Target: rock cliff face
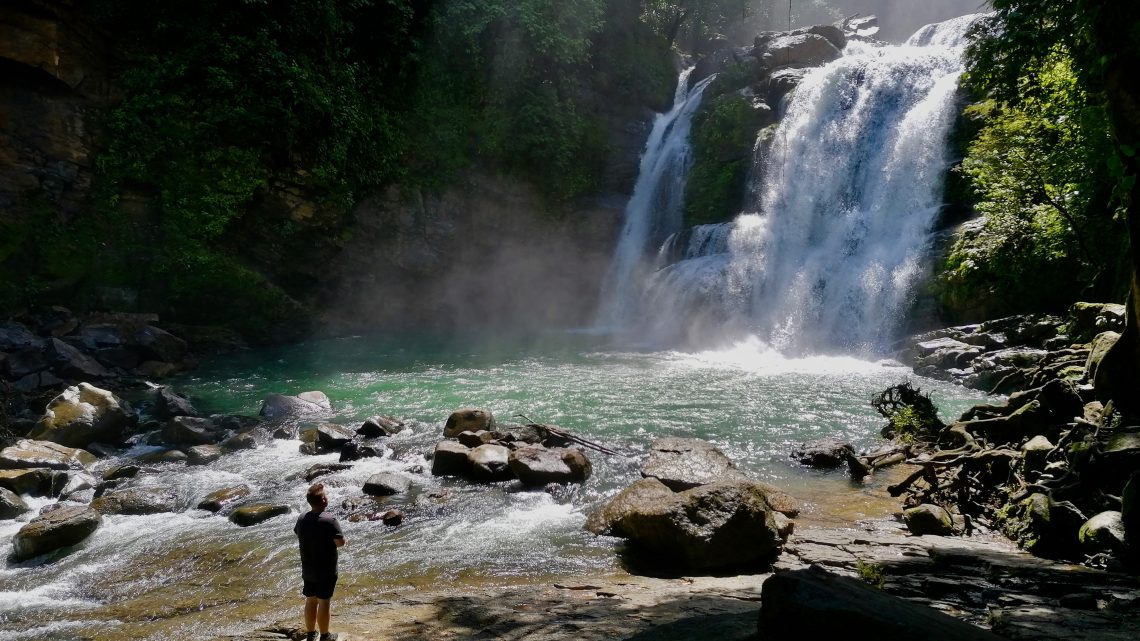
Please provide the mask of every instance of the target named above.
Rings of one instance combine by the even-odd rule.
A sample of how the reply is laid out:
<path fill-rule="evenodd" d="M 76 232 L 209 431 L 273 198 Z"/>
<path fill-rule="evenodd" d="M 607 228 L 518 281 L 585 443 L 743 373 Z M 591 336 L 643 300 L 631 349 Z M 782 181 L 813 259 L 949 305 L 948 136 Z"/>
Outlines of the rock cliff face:
<path fill-rule="evenodd" d="M 83 11 L 83 4 L 70 1 L 19 0 L 0 4 L 0 217 L 26 216 L 47 210 L 66 217 L 79 214 L 92 184 L 92 156 L 96 139 L 95 115 L 109 95 L 104 38 L 94 30 Z"/>
<path fill-rule="evenodd" d="M 334 332 L 380 328 L 411 329 L 428 327 L 456 331 L 513 331 L 553 327 L 580 326 L 588 322 L 594 311 L 598 285 L 608 264 L 624 201 L 619 198 L 553 213 L 538 193 L 517 181 L 472 172 L 438 195 L 395 187 L 382 197 L 363 202 L 354 213 L 353 237 L 323 275 L 331 285 L 321 302 L 325 324 Z"/>

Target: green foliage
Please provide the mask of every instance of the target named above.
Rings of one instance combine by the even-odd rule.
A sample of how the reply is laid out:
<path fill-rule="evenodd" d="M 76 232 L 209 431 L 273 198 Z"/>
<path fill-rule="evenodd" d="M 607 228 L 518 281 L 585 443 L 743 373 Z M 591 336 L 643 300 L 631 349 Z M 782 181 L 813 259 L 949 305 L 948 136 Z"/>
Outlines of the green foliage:
<path fill-rule="evenodd" d="M 914 442 L 934 437 L 945 425 L 938 416 L 938 410 L 930 398 L 929 394 L 923 394 L 920 388 L 913 387 L 907 380 L 884 390 L 872 398 L 871 405 L 881 415 L 890 422 L 884 432 L 885 436 L 897 438 L 905 442 Z"/>
<path fill-rule="evenodd" d="M 866 562 L 860 559 L 856 559 L 856 572 L 860 579 L 871 586 L 881 589 L 885 583 L 885 569 L 882 564 L 871 562 Z"/>
<path fill-rule="evenodd" d="M 743 204 L 748 170 L 751 164 L 751 154 L 758 132 L 765 122 L 770 112 L 766 109 L 759 109 L 752 100 L 737 93 L 728 93 L 710 98 L 693 120 L 692 133 L 693 165 L 686 185 L 684 213 L 686 226 L 700 224 L 720 222 L 730 219 L 739 212 Z"/>
<path fill-rule="evenodd" d="M 1061 310 L 1082 297 L 1097 299 L 1117 298 L 1125 285 L 1123 227 L 1120 217 L 1111 214 L 1113 181 L 1108 163 L 1114 156 L 1104 107 L 1085 89 L 1073 71 L 1070 57 L 1057 51 L 1038 68 L 1025 70 L 1033 85 L 1013 104 L 989 100 L 969 108 L 969 117 L 979 117 L 986 123 L 972 142 L 959 170 L 973 187 L 977 211 L 985 217 L 968 225 L 956 240 L 936 287 L 944 303 L 959 309 L 978 300 L 1000 301 L 990 313 L 1038 310 Z"/>
<path fill-rule="evenodd" d="M 641 4 L 645 21 L 656 31 L 668 39 L 670 43 L 682 41 L 691 48 L 705 38 L 724 31 L 730 24 L 749 18 L 755 3 L 751 0 L 642 0 Z"/>

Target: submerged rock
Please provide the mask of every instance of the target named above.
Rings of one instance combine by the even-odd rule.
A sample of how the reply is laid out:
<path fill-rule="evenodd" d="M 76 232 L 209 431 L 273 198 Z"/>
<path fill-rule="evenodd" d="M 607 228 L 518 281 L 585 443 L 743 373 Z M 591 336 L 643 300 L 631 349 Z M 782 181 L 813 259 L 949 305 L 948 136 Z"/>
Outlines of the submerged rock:
<path fill-rule="evenodd" d="M 352 468 L 352 466 L 347 464 L 329 464 L 321 463 L 309 467 L 302 475 L 305 481 L 311 483 L 317 478 L 330 474 Z"/>
<path fill-rule="evenodd" d="M 84 447 L 95 441 L 118 443 L 122 441 L 126 429 L 138 421 L 129 406 L 111 392 L 84 383 L 70 387 L 51 401 L 36 426 L 29 434 L 30 438 L 49 441 L 73 447 Z"/>
<path fill-rule="evenodd" d="M 831 469 L 839 467 L 847 460 L 847 456 L 854 453 L 854 448 L 850 445 L 834 439 L 823 439 L 802 444 L 792 453 L 792 457 L 801 464 L 811 468 Z"/>
<path fill-rule="evenodd" d="M 194 466 L 207 465 L 221 458 L 225 452 L 219 445 L 206 444 L 208 445 L 198 445 L 186 448 L 185 453 L 187 457 L 187 463 Z"/>
<path fill-rule="evenodd" d="M 107 469 L 103 474 L 103 481 L 110 481 L 135 477 L 141 470 L 140 466 L 129 464 L 120 464 Z"/>
<path fill-rule="evenodd" d="M 290 396 L 279 394 L 272 394 L 264 400 L 259 413 L 262 417 L 272 420 L 284 419 L 326 413 L 332 408 L 326 395 L 320 392 L 306 392 L 296 396 Z"/>
<path fill-rule="evenodd" d="M 63 506 L 34 519 L 18 531 L 13 540 L 12 561 L 19 562 L 66 547 L 78 544 L 88 538 L 100 525 L 102 518 L 99 512 L 88 506 Z"/>

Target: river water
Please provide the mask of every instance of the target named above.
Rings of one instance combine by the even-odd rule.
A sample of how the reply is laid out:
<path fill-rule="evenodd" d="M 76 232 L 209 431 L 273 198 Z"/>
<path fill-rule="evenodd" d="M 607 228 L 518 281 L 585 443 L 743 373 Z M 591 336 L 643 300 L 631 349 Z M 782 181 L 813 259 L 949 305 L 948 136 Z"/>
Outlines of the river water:
<path fill-rule="evenodd" d="M 868 405 L 871 395 L 909 376 L 908 368 L 836 356 L 789 360 L 750 340 L 714 353 L 630 352 L 597 347 L 595 336 L 567 335 L 529 344 L 352 338 L 317 342 L 278 351 L 249 353 L 210 363 L 178 383 L 204 411 L 255 414 L 267 393 L 324 390 L 333 401 L 332 421 L 354 426 L 370 415 L 387 414 L 407 420 L 411 428 L 389 440 L 384 457 L 356 462 L 351 470 L 325 477 L 334 507 L 361 494 L 362 483 L 374 472 L 391 471 L 406 475 L 414 484 L 411 493 L 386 500 L 407 513 L 405 524 L 394 528 L 368 521 L 343 524 L 349 544 L 342 553 L 340 598 L 367 598 L 396 586 L 488 583 L 621 572 L 620 540 L 594 537 L 581 529 L 588 514 L 638 477 L 638 460 L 654 437 L 698 437 L 714 442 L 753 477 L 779 485 L 805 503 L 800 523 L 843 523 L 887 514 L 898 505 L 882 496 L 883 479 L 864 487 L 850 484 L 843 472 L 809 471 L 789 461 L 788 452 L 798 442 L 825 436 L 839 437 L 861 448 L 877 445 L 882 421 Z M 203 638 L 293 616 L 298 604 L 299 576 L 292 524 L 302 509 L 305 483 L 297 474 L 316 463 L 336 461 L 336 455 L 301 456 L 298 441 L 279 440 L 261 449 L 231 454 L 205 467 L 156 466 L 136 483 L 177 486 L 183 512 L 150 516 L 109 516 L 90 539 L 64 557 L 0 566 L 0 624 L 9 639 L 55 639 L 168 638 L 178 633 Z M 468 405 L 490 408 L 503 423 L 520 413 L 610 446 L 626 456 L 591 455 L 595 474 L 583 485 L 556 496 L 503 484 L 480 486 L 412 471 L 441 437 L 443 422 L 451 410 Z M 250 484 L 256 500 L 286 502 L 295 512 L 249 528 L 238 528 L 222 517 L 192 508 L 208 492 L 239 483 Z M 981 399 L 975 391 L 923 380 L 947 418 Z M 6 555 L 24 518 L 0 523 L 0 554 Z M 126 454 L 145 453 L 142 445 Z"/>

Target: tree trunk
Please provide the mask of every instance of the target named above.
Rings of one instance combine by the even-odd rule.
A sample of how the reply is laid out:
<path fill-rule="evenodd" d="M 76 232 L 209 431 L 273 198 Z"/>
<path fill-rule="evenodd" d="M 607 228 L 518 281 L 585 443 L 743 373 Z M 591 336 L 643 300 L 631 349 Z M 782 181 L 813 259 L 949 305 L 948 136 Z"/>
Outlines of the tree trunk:
<path fill-rule="evenodd" d="M 1113 0 L 1092 0 L 1087 7 L 1094 11 L 1093 38 L 1098 53 L 1107 60 L 1104 72 L 1104 84 L 1108 110 L 1120 158 L 1123 162 L 1126 180 L 1133 181 L 1127 193 L 1127 224 L 1130 246 L 1130 291 L 1127 309 L 1127 326 L 1121 338 L 1105 357 L 1111 368 L 1104 378 L 1105 389 L 1098 389 L 1098 395 L 1112 399 L 1117 407 L 1130 414 L 1140 414 L 1140 333 L 1140 204 L 1140 96 L 1140 89 L 1135 81 L 1135 70 L 1140 68 L 1140 43 L 1134 34 L 1140 26 L 1140 2 Z"/>

